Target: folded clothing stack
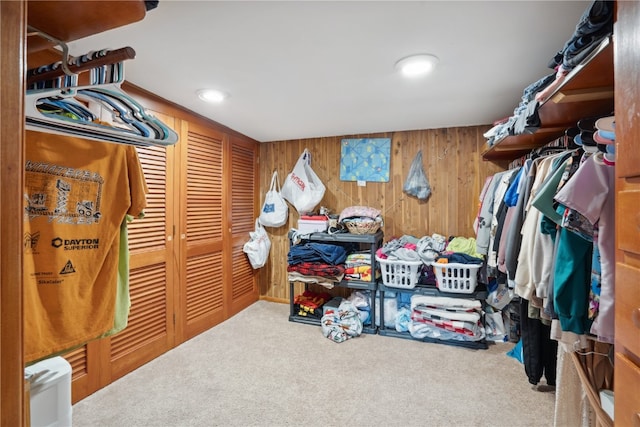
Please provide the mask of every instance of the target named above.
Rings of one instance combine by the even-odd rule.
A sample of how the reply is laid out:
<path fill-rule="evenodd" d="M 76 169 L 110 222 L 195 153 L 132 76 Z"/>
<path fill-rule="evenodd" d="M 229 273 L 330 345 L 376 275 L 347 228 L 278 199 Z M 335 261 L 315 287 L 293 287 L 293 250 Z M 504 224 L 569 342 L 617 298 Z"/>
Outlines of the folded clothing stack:
<path fill-rule="evenodd" d="M 323 314 L 322 306 L 333 297 L 325 292 L 319 293 L 309 290 L 305 290 L 303 293 L 294 297 L 294 310 L 299 316 L 321 318 Z"/>
<path fill-rule="evenodd" d="M 482 309 L 480 301 L 472 299 L 453 298 L 418 295 L 411 295 L 411 321 L 409 325 L 409 332 L 415 338 L 422 339 L 426 337 L 446 340 L 469 341 L 478 341 L 485 338 L 485 330 L 481 321 L 481 315 Z"/>

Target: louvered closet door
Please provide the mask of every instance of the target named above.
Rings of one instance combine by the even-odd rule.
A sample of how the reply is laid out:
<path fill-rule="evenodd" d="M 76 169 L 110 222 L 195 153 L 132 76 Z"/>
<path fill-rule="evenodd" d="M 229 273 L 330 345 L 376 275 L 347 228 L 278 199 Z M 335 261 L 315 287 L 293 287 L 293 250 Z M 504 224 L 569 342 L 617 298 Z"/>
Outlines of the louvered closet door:
<path fill-rule="evenodd" d="M 173 232 L 175 196 L 172 190 L 174 185 L 172 165 L 175 147 L 143 147 L 137 149 L 148 187 L 147 206 L 144 212 L 144 218 L 135 219 L 128 226 L 130 257 L 130 288 L 131 308 L 127 328 L 110 338 L 111 382 L 172 348 L 174 344 L 175 333 L 173 321 L 173 296 L 175 269 L 173 262 L 174 242 Z M 175 128 L 174 118 L 154 112 L 156 116 L 170 127 Z"/>
<path fill-rule="evenodd" d="M 175 215 L 176 198 L 172 190 L 174 183 L 172 166 L 175 156 L 175 148 L 147 147 L 143 148 L 137 147 L 137 151 L 148 187 L 147 204 L 144 218 L 136 219 L 128 225 L 128 234 L 130 254 L 130 292 L 131 306 L 127 326 L 123 331 L 111 337 L 90 342 L 86 345 L 64 355 L 72 367 L 72 401 L 75 403 L 172 348 L 175 341 L 173 291 L 176 281 L 176 269 L 172 262 L 174 247 L 173 226 Z M 154 112 L 157 117 L 168 125 L 174 127 L 174 118 Z"/>
<path fill-rule="evenodd" d="M 180 276 L 180 300 L 179 323 L 181 327 L 181 341 L 186 340 L 223 321 L 225 317 L 224 304 L 223 233 L 227 219 L 223 209 L 223 171 L 225 135 L 216 130 L 184 121 L 182 128 L 183 139 L 186 143 L 181 146 L 182 189 L 183 193 L 182 202 L 180 228 L 181 267 Z"/>
<path fill-rule="evenodd" d="M 257 181 L 258 168 L 257 161 L 258 144 L 232 137 L 230 141 L 231 164 L 230 177 L 230 191 L 227 193 L 231 195 L 230 211 L 231 221 L 231 260 L 232 268 L 230 288 L 229 316 L 237 313 L 257 300 L 259 296 L 259 290 L 257 284 L 257 271 L 253 270 L 243 250 L 244 243 L 249 239 L 249 233 L 255 228 L 255 218 L 258 213 L 257 204 L 257 192 L 259 187 Z"/>
<path fill-rule="evenodd" d="M 72 403 L 75 403 L 93 393 L 100 388 L 100 380 L 99 376 L 100 370 L 100 359 L 99 355 L 101 343 L 96 342 L 92 342 L 63 355 L 64 358 L 68 361 L 71 366 L 72 372 Z"/>

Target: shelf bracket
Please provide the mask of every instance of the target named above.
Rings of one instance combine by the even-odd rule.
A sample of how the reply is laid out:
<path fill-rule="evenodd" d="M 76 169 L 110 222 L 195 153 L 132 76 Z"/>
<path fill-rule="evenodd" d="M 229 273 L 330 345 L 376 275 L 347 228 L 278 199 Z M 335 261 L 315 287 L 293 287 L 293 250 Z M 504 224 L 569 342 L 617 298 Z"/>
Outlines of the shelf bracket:
<path fill-rule="evenodd" d="M 36 35 L 41 37 L 53 43 L 58 46 L 62 49 L 62 57 L 61 65 L 62 69 L 66 75 L 70 76 L 74 76 L 77 74 L 72 72 L 69 68 L 68 64 L 69 56 L 69 49 L 66 43 L 48 34 L 29 25 L 27 27 L 29 32 L 28 35 Z"/>
<path fill-rule="evenodd" d="M 556 104 L 560 103 L 581 102 L 593 101 L 605 99 L 614 99 L 614 87 L 599 87 L 597 88 L 589 88 L 569 90 L 564 91 L 562 90 L 558 91 L 550 100 Z"/>

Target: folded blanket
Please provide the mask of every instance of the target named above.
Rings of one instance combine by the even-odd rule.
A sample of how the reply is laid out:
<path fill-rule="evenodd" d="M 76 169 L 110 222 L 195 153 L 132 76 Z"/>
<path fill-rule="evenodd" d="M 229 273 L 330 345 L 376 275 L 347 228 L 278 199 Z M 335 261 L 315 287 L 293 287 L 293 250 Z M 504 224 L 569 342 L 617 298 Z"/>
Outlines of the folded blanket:
<path fill-rule="evenodd" d="M 289 272 L 296 272 L 304 275 L 308 275 L 324 277 L 334 277 L 343 275 L 345 272 L 344 266 L 340 265 L 336 265 L 317 262 L 302 262 L 294 265 L 288 265 L 287 270 Z"/>
<path fill-rule="evenodd" d="M 344 264 L 345 268 L 354 267 L 358 267 L 364 265 L 371 265 L 371 252 L 355 252 L 357 253 L 352 253 L 348 255 L 346 259 Z"/>
<path fill-rule="evenodd" d="M 295 282 L 312 283 L 321 285 L 328 289 L 332 289 L 336 283 L 340 282 L 344 276 L 332 277 L 330 278 L 326 277 L 305 275 L 295 272 L 288 272 L 288 282 Z"/>
<path fill-rule="evenodd" d="M 445 320 L 454 320 L 471 322 L 476 323 L 480 320 L 481 317 L 479 311 L 460 311 L 442 310 L 435 308 L 431 308 L 419 305 L 412 309 L 412 319 L 432 319 L 436 320 L 440 319 Z"/>
<path fill-rule="evenodd" d="M 479 322 L 471 322 L 454 320 L 430 318 L 424 316 L 420 313 L 413 310 L 411 316 L 412 324 L 422 323 L 450 332 L 468 337 L 472 339 L 479 339 L 484 336 L 484 329 Z"/>
<path fill-rule="evenodd" d="M 349 280 L 350 279 L 360 280 L 365 281 L 371 281 L 372 279 L 371 270 L 371 266 L 363 265 L 357 267 L 345 268 L 344 273 L 345 271 L 345 279 Z"/>
<path fill-rule="evenodd" d="M 293 265 L 305 262 L 321 262 L 334 265 L 343 264 L 347 256 L 346 249 L 339 245 L 311 242 L 309 243 L 297 244 L 290 247 L 287 260 L 289 265 Z"/>
<path fill-rule="evenodd" d="M 311 315 L 317 317 L 322 317 L 322 306 L 326 302 L 331 299 L 331 295 L 325 292 L 321 293 L 317 293 L 309 290 L 307 290 L 300 294 L 294 297 L 294 305 L 298 311 L 298 315 L 304 316 Z"/>
<path fill-rule="evenodd" d="M 410 322 L 409 327 L 409 332 L 411 336 L 417 339 L 421 339 L 428 338 L 444 340 L 459 341 L 473 342 L 481 340 L 485 337 L 485 329 L 478 325 L 477 333 L 472 336 L 449 331 L 448 330 L 424 323 L 418 322 Z"/>
<path fill-rule="evenodd" d="M 479 309 L 480 310 L 482 306 L 480 300 L 462 298 L 440 297 L 435 296 L 419 295 L 416 294 L 411 296 L 411 306 L 412 310 L 416 305 L 433 306 L 443 308 Z"/>

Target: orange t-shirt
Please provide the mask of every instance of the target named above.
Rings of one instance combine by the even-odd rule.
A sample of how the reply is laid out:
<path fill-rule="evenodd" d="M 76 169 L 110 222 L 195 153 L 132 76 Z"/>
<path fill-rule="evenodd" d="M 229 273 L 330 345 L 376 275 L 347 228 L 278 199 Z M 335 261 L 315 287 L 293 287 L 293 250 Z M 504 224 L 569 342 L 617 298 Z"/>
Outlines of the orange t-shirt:
<path fill-rule="evenodd" d="M 134 146 L 88 140 L 80 138 L 32 131 L 26 131 L 24 207 L 24 349 L 26 362 L 38 360 L 58 352 L 78 346 L 109 331 L 114 326 L 114 313 L 117 284 L 120 229 L 126 214 L 138 216 L 146 206 L 146 184 Z"/>

